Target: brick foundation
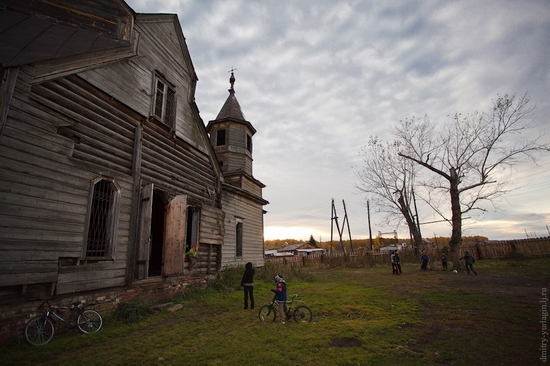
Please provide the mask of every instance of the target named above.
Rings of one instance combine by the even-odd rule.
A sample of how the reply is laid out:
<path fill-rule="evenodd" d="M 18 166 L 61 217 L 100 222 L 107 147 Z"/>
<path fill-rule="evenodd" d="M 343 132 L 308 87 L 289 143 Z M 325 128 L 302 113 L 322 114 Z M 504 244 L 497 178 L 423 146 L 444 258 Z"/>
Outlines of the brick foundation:
<path fill-rule="evenodd" d="M 184 291 L 190 284 L 194 287 L 207 287 L 208 283 L 206 277 L 187 276 L 179 278 L 155 278 L 137 282 L 128 287 L 120 287 L 75 294 L 56 296 L 50 303 L 54 305 L 64 306 L 77 299 L 84 303 L 95 304 L 93 308 L 99 311 L 104 317 L 113 313 L 120 304 L 138 298 L 144 299 L 156 305 L 163 299 L 170 298 Z M 15 338 L 22 338 L 25 325 L 28 320 L 38 314 L 38 307 L 44 300 L 27 301 L 22 299 L 18 301 L 13 301 L 8 304 L 0 305 L 0 343 Z"/>

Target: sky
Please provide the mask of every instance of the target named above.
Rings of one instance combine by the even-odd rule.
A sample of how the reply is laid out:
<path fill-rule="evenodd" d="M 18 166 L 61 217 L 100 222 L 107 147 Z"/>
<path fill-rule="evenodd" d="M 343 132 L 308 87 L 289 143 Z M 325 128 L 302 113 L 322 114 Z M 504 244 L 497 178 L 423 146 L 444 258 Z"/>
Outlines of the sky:
<path fill-rule="evenodd" d="M 360 150 L 372 135 L 387 141 L 392 139 L 388 129 L 406 118 L 427 116 L 439 126 L 452 114 L 489 111 L 493 99 L 503 94 L 527 95 L 536 109 L 533 117 L 536 127 L 527 134 L 546 133 L 540 141 L 550 143 L 550 2 L 546 0 L 458 0 L 454 1 L 276 0 L 126 0 L 136 13 L 177 13 L 198 78 L 196 101 L 205 124 L 216 117 L 228 95 L 230 71 L 234 67 L 236 96 L 246 119 L 254 125 L 253 175 L 265 185 L 262 196 L 270 202 L 265 207 L 265 239 L 293 239 L 338 240 L 340 236 L 332 212 L 332 199 L 343 240 L 369 238 L 369 225 L 366 203 L 369 197 L 358 191 L 356 173 L 361 163 Z M 538 164 L 528 163 L 517 166 L 512 180 L 520 187 L 475 221 L 467 220 L 463 226 L 463 235 L 481 235 L 493 240 L 550 236 L 550 153 L 538 158 Z M 371 236 L 396 231 L 401 239 L 409 237 L 407 227 L 383 225 L 376 207 L 370 206 Z M 451 228 L 447 223 L 422 224 L 423 237 L 450 236 Z M 420 206 L 421 222 L 435 221 L 432 212 Z"/>

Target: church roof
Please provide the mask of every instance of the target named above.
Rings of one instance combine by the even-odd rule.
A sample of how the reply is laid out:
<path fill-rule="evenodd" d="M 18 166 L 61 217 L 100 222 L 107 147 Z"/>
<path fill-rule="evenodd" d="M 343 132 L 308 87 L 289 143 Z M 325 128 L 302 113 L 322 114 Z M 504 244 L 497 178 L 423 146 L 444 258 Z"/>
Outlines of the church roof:
<path fill-rule="evenodd" d="M 210 133 L 214 125 L 225 122 L 229 121 L 244 125 L 249 129 L 252 135 L 253 135 L 257 132 L 250 122 L 246 121 L 246 120 L 239 104 L 235 96 L 235 92 L 234 88 L 235 78 L 232 70 L 231 75 L 229 80 L 231 85 L 230 89 L 228 90 L 230 94 L 222 107 L 215 120 L 210 121 L 206 127 L 207 132 Z"/>
<path fill-rule="evenodd" d="M 118 39 L 111 35 L 105 35 L 97 31 L 81 29 L 71 25 L 59 22 L 54 19 L 26 14 L 16 11 L 0 9 L 0 64 L 4 67 L 18 66 L 30 63 L 84 54 L 88 52 L 99 52 L 129 46 L 131 41 Z"/>
<path fill-rule="evenodd" d="M 232 71 L 230 79 L 231 88 L 229 90 L 230 94 L 227 99 L 220 111 L 216 119 L 217 120 L 228 118 L 236 119 L 239 120 L 246 121 L 241 109 L 240 105 L 235 96 L 235 92 L 234 87 L 235 77 Z"/>

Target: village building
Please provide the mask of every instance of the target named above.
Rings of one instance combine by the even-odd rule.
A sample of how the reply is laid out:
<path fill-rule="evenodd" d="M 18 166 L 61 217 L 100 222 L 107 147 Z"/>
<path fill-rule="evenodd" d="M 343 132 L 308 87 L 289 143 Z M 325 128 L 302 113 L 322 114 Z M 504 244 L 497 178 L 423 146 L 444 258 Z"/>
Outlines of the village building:
<path fill-rule="evenodd" d="M 215 275 L 220 269 L 252 261 L 257 267 L 264 264 L 263 226 L 264 206 L 269 203 L 262 197 L 263 184 L 252 175 L 252 139 L 256 130 L 245 120 L 235 96 L 233 73 L 229 97 L 216 119 L 205 126 L 195 101 L 195 87 L 198 79 L 176 14 L 137 14 L 122 0 L 62 0 L 23 2 L 12 0 L 0 0 L 0 307 L 55 296 L 84 296 L 123 302 L 124 289 L 135 287 L 137 294 L 143 284 L 155 282 L 157 288 L 177 288 L 178 284 L 191 278 Z M 186 252 L 198 243 L 199 258 L 192 270 L 188 270 Z M 109 289 L 110 296 L 97 295 Z"/>
<path fill-rule="evenodd" d="M 274 256 L 306 256 L 312 254 L 325 254 L 326 250 L 318 247 L 308 242 L 304 242 L 286 246 L 277 250 L 277 254 Z"/>

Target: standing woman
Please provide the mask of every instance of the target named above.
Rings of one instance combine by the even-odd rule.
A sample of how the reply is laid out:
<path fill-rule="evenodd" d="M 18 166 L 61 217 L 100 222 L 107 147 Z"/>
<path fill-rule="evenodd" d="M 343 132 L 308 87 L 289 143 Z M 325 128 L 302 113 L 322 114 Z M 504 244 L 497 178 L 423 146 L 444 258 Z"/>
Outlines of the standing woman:
<path fill-rule="evenodd" d="M 255 271 L 251 262 L 247 262 L 245 267 L 245 271 L 242 278 L 241 282 L 241 286 L 243 286 L 244 292 L 244 309 L 248 309 L 248 299 L 250 298 L 251 309 L 254 309 L 254 296 L 253 292 L 254 288 L 253 279 Z"/>

